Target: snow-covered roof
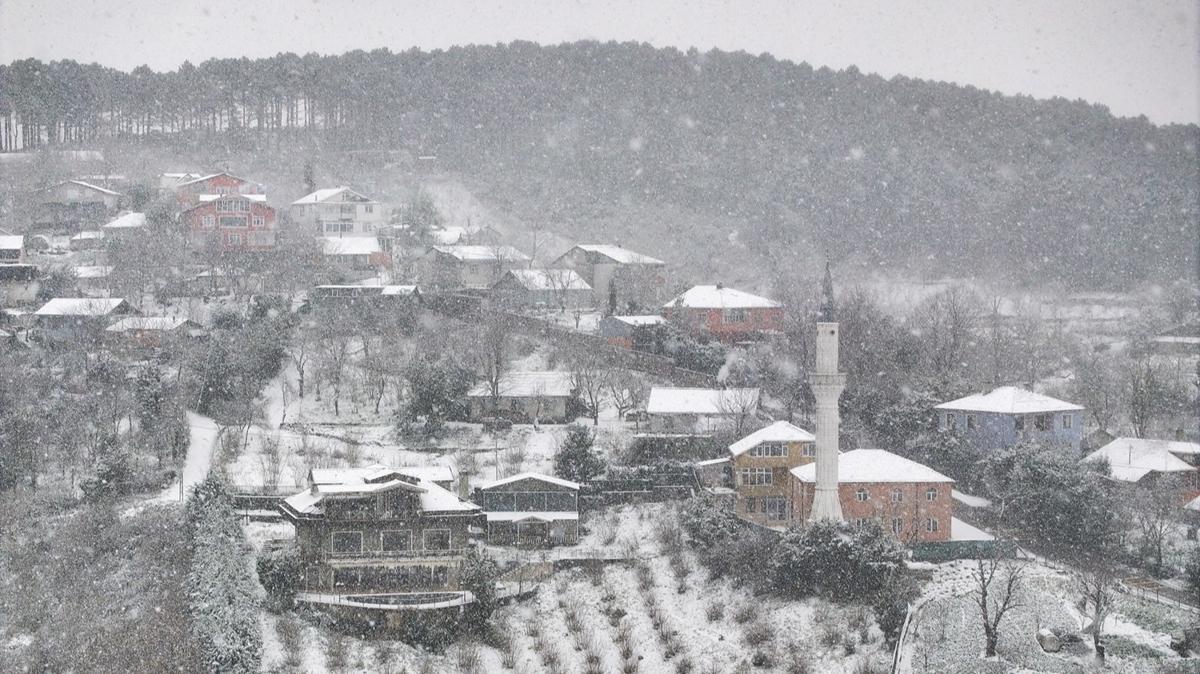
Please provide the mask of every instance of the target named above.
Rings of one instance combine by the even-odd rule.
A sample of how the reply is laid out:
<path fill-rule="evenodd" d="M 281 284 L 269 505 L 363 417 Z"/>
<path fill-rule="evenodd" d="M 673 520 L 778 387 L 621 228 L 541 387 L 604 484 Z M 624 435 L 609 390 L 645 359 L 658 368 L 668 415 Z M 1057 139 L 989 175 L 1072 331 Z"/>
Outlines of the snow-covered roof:
<path fill-rule="evenodd" d="M 738 456 L 761 444 L 766 443 L 814 442 L 816 438 L 813 434 L 786 421 L 777 421 L 766 427 L 752 433 L 730 445 L 729 450 L 731 455 Z"/>
<path fill-rule="evenodd" d="M 727 463 L 730 461 L 730 457 L 726 456 L 717 458 L 704 460 L 696 462 L 693 466 L 701 468 Z"/>
<path fill-rule="evenodd" d="M 410 295 L 419 293 L 419 286 L 415 285 L 386 285 L 382 287 L 381 294 L 385 296 L 402 295 Z"/>
<path fill-rule="evenodd" d="M 102 187 L 80 180 L 69 180 L 60 184 L 72 184 L 99 192 L 111 196 L 121 196 L 121 193 Z"/>
<path fill-rule="evenodd" d="M 109 332 L 144 331 L 167 331 L 174 330 L 188 323 L 186 318 L 175 316 L 131 316 L 120 319 L 105 329 Z"/>
<path fill-rule="evenodd" d="M 354 203 L 377 203 L 371 199 L 349 188 L 349 187 L 339 187 L 319 189 L 293 202 L 293 205 L 315 204 L 330 201 L 334 202 L 347 201 L 344 199 L 335 199 L 333 198 L 346 193 L 352 194 L 360 199 Z"/>
<path fill-rule="evenodd" d="M 0 238 L 0 250 L 20 250 L 24 248 L 24 235 L 2 235 Z"/>
<path fill-rule="evenodd" d="M 73 275 L 79 279 L 92 279 L 107 278 L 112 272 L 113 266 L 95 265 L 85 266 L 72 267 Z"/>
<path fill-rule="evenodd" d="M 104 237 L 103 232 L 96 230 L 84 230 L 70 237 L 72 241 L 97 239 L 101 239 Z"/>
<path fill-rule="evenodd" d="M 1185 505 L 1185 509 L 1196 511 L 1200 512 L 1200 496 L 1198 496 Z"/>
<path fill-rule="evenodd" d="M 284 500 L 288 507 L 300 514 L 318 515 L 322 513 L 320 505 L 324 497 L 357 497 L 395 489 L 417 493 L 421 510 L 428 512 L 467 512 L 480 510 L 478 505 L 459 499 L 456 495 L 436 484 L 448 474 L 453 475 L 440 467 L 391 468 L 378 464 L 365 467 L 340 469 L 312 469 L 309 474 L 316 493 L 311 488 Z M 413 479 L 416 483 L 397 477 L 396 473 Z"/>
<path fill-rule="evenodd" d="M 498 389 L 500 397 L 569 397 L 574 389 L 570 373 L 561 371 L 524 371 L 522 372 L 506 372 L 500 377 Z M 468 397 L 491 397 L 491 391 L 489 383 L 485 381 L 474 386 L 468 393 Z"/>
<path fill-rule="evenodd" d="M 255 202 L 265 203 L 267 199 L 266 194 L 246 194 L 235 193 L 231 194 L 202 194 L 197 196 L 198 203 L 205 203 L 215 201 L 222 198 L 239 199 L 244 199 L 248 201 Z"/>
<path fill-rule="evenodd" d="M 858 449 L 838 454 L 838 483 L 954 483 L 953 479 L 917 462 L 882 449 Z M 809 463 L 792 469 L 790 473 L 802 482 L 816 483 L 816 463 Z"/>
<path fill-rule="evenodd" d="M 578 520 L 579 515 L 577 511 L 488 511 L 484 513 L 488 522 L 518 522 L 530 520 L 549 522 L 568 520 Z"/>
<path fill-rule="evenodd" d="M 324 255 L 369 255 L 382 252 L 379 242 L 375 237 L 355 236 L 348 237 L 326 237 L 322 239 Z"/>
<path fill-rule="evenodd" d="M 677 296 L 665 304 L 665 308 L 683 307 L 690 308 L 722 309 L 755 308 L 777 308 L 783 305 L 773 300 L 746 292 L 718 285 L 697 285 Z"/>
<path fill-rule="evenodd" d="M 428 232 L 428 236 L 435 243 L 441 245 L 457 245 L 467 237 L 467 230 L 462 227 L 444 227 L 444 228 L 432 230 Z"/>
<path fill-rule="evenodd" d="M 667 319 L 660 315 L 631 315 L 629 316 L 611 316 L 610 318 L 634 327 L 644 327 L 665 324 Z"/>
<path fill-rule="evenodd" d="M 1151 472 L 1182 472 L 1193 471 L 1197 469 L 1178 457 L 1176 453 L 1193 454 L 1197 452 L 1197 445 L 1189 443 L 1148 440 L 1121 437 L 1116 439 L 1086 456 L 1082 461 L 1095 462 L 1107 458 L 1111 471 L 1111 477 L 1116 480 L 1126 482 L 1137 482 Z M 1171 449 L 1172 445 L 1180 446 L 1180 453 Z"/>
<path fill-rule="evenodd" d="M 428 466 L 410 466 L 393 469 L 403 474 L 415 477 L 421 480 L 433 482 L 453 482 L 456 478 L 455 470 L 451 466 L 441 465 L 432 465 Z"/>
<path fill-rule="evenodd" d="M 48 301 L 33 314 L 37 316 L 104 316 L 116 310 L 126 302 L 121 298 L 55 298 Z"/>
<path fill-rule="evenodd" d="M 439 245 L 431 247 L 431 250 L 450 256 L 462 261 L 494 261 L 498 260 L 511 261 L 528 261 L 530 257 L 510 246 L 466 245 L 459 245 L 445 246 Z"/>
<path fill-rule="evenodd" d="M 528 290 L 550 290 L 554 291 L 577 290 L 591 290 L 591 286 L 574 270 L 566 269 L 540 270 L 522 269 L 520 270 L 511 270 L 505 275 L 513 277 L 519 285 Z M 503 283 L 503 279 L 497 283 Z"/>
<path fill-rule="evenodd" d="M 514 475 L 489 482 L 479 487 L 479 489 L 485 490 L 523 480 L 529 479 L 540 481 L 574 490 L 581 488 L 579 483 L 552 476 L 534 472 L 524 472 Z"/>
<path fill-rule="evenodd" d="M 654 265 L 666 265 L 664 261 L 626 249 L 616 245 L 606 244 L 578 244 L 576 248 L 592 253 L 599 254 L 609 258 L 615 262 L 621 264 Z"/>
<path fill-rule="evenodd" d="M 951 517 L 951 528 L 950 541 L 986 541 L 995 540 L 994 536 L 957 518 Z"/>
<path fill-rule="evenodd" d="M 934 409 L 970 411 L 988 413 L 1013 414 L 1028 414 L 1065 411 L 1081 411 L 1083 407 L 1047 396 L 1013 386 L 1004 386 L 983 394 L 975 394 L 938 405 Z"/>
<path fill-rule="evenodd" d="M 224 175 L 242 182 L 249 182 L 249 181 L 226 172 L 219 172 L 217 173 L 210 174 L 179 183 L 178 187 L 182 187 L 202 182 Z"/>
<path fill-rule="evenodd" d="M 130 212 L 122 215 L 102 226 L 102 229 L 114 229 L 137 228 L 144 227 L 146 223 L 146 214 L 138 212 Z"/>
<path fill-rule="evenodd" d="M 759 388 L 741 388 L 719 389 L 693 388 L 652 387 L 646 409 L 648 414 L 697 414 L 701 415 L 740 414 L 757 407 L 760 394 Z"/>

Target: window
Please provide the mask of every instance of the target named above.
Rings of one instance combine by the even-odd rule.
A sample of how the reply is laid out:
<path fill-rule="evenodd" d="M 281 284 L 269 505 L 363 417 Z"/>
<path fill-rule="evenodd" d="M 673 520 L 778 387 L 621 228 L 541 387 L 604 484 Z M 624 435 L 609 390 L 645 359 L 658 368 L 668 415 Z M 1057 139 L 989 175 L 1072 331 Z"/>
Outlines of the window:
<path fill-rule="evenodd" d="M 766 497 L 762 499 L 762 510 L 768 520 L 783 520 L 787 519 L 788 502 L 786 498 L 780 497 Z"/>
<path fill-rule="evenodd" d="M 252 216 L 252 225 L 258 227 L 265 226 L 265 217 L 258 215 Z"/>
<path fill-rule="evenodd" d="M 749 319 L 749 312 L 745 309 L 726 309 L 724 312 L 724 322 L 729 323 L 746 323 Z"/>
<path fill-rule="evenodd" d="M 806 457 L 814 457 L 816 452 L 815 451 L 815 443 L 804 443 L 802 451 L 802 455 Z"/>
<path fill-rule="evenodd" d="M 327 233 L 344 233 L 353 232 L 353 223 L 332 222 L 324 223 L 324 228 Z"/>
<path fill-rule="evenodd" d="M 227 245 L 238 246 L 242 245 L 243 241 L 242 234 L 230 234 L 226 237 Z"/>
<path fill-rule="evenodd" d="M 249 202 L 243 199 L 223 199 L 218 201 L 217 210 L 224 212 L 232 212 L 239 213 L 250 212 Z"/>
<path fill-rule="evenodd" d="M 753 497 L 749 497 L 745 499 L 745 506 L 746 512 L 751 514 L 756 512 L 757 499 Z"/>
<path fill-rule="evenodd" d="M 902 489 L 897 488 L 892 491 L 891 496 L 891 501 L 894 503 L 899 503 L 903 501 L 903 493 Z"/>
<path fill-rule="evenodd" d="M 929 532 L 937 532 L 939 524 L 937 519 L 931 518 L 926 520 L 926 530 Z"/>
<path fill-rule="evenodd" d="M 893 534 L 898 535 L 903 532 L 903 519 L 898 517 L 892 519 L 891 526 L 891 530 Z"/>
<path fill-rule="evenodd" d="M 219 225 L 223 228 L 246 228 L 246 218 L 243 216 L 219 216 Z"/>
<path fill-rule="evenodd" d="M 744 468 L 740 470 L 740 480 L 742 485 L 752 486 L 757 485 L 768 485 L 772 484 L 773 472 L 771 468 Z"/>
<path fill-rule="evenodd" d="M 864 488 L 859 488 L 856 492 L 856 500 L 860 502 L 866 502 L 869 498 L 869 492 Z"/>
<path fill-rule="evenodd" d="M 215 216 L 211 215 L 204 215 L 201 219 L 201 223 L 203 227 L 213 227 L 216 222 Z"/>
<path fill-rule="evenodd" d="M 946 413 L 946 427 L 951 430 L 956 429 L 957 425 L 957 415 L 954 413 Z"/>
<path fill-rule="evenodd" d="M 357 531 L 350 531 L 348 532 L 333 532 L 331 535 L 331 550 L 334 555 L 347 554 L 360 554 L 363 550 L 363 542 L 362 533 Z"/>
<path fill-rule="evenodd" d="M 333 574 L 333 582 L 335 587 L 359 586 L 361 582 L 361 578 L 359 569 L 334 569 Z"/>
<path fill-rule="evenodd" d="M 435 529 L 433 530 L 425 530 L 423 533 L 423 550 L 447 550 L 451 549 L 451 532 L 447 529 Z"/>
<path fill-rule="evenodd" d="M 864 528 L 867 524 L 868 520 L 865 518 L 856 518 L 854 521 L 854 526 L 857 528 Z"/>
<path fill-rule="evenodd" d="M 373 205 L 365 205 L 364 208 L 364 212 L 367 213 L 373 213 Z"/>
<path fill-rule="evenodd" d="M 935 488 L 928 488 L 925 493 L 926 497 L 926 500 L 931 502 L 936 500 L 938 495 L 938 490 Z"/>
<path fill-rule="evenodd" d="M 758 457 L 787 457 L 787 445 L 780 443 L 763 443 L 751 449 L 751 455 Z"/>
<path fill-rule="evenodd" d="M 1014 426 L 1016 431 L 1021 432 L 1025 430 L 1025 424 L 1024 417 L 1020 416 L 1016 416 L 1014 419 Z"/>
<path fill-rule="evenodd" d="M 976 419 L 974 414 L 968 414 L 965 416 L 966 420 L 966 428 L 969 430 L 974 430 L 976 427 Z"/>
<path fill-rule="evenodd" d="M 1037 431 L 1047 431 L 1052 430 L 1052 425 L 1053 416 L 1050 414 L 1040 414 L 1035 417 L 1035 427 Z"/>
<path fill-rule="evenodd" d="M 1069 429 L 1073 428 L 1073 415 L 1069 414 L 1063 414 L 1062 417 L 1062 429 Z"/>
<path fill-rule="evenodd" d="M 381 550 L 385 552 L 402 552 L 411 550 L 411 540 L 412 536 L 410 531 L 395 530 L 397 531 L 381 531 Z"/>

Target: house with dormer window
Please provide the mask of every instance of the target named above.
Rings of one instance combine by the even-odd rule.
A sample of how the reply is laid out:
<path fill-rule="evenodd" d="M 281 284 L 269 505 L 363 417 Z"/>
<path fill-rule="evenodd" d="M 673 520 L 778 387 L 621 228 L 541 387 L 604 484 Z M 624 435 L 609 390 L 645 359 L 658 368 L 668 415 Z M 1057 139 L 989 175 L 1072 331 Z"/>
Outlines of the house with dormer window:
<path fill-rule="evenodd" d="M 181 218 L 187 229 L 190 247 L 196 251 L 214 249 L 223 252 L 246 252 L 272 250 L 276 243 L 276 211 L 266 203 L 266 196 L 262 194 L 231 194 L 201 194 L 196 204 L 182 213 Z"/>
<path fill-rule="evenodd" d="M 307 489 L 286 499 L 278 506 L 283 516 L 295 526 L 297 550 L 302 564 L 301 586 L 306 593 L 395 593 L 458 589 L 458 570 L 469 545 L 469 528 L 482 524 L 480 508 L 449 491 L 424 469 L 395 468 L 376 465 L 363 468 L 310 470 Z"/>

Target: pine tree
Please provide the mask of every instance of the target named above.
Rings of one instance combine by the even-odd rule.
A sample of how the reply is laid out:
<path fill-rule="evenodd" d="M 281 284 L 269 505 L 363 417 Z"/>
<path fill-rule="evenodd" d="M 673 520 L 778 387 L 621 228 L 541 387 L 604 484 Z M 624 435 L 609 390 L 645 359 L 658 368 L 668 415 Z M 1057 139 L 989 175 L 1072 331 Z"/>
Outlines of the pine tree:
<path fill-rule="evenodd" d="M 554 465 L 555 474 L 562 478 L 579 482 L 587 482 L 604 472 L 606 468 L 604 460 L 592 450 L 594 436 L 586 427 L 578 424 L 571 424 L 567 430 L 567 434 L 555 456 Z"/>

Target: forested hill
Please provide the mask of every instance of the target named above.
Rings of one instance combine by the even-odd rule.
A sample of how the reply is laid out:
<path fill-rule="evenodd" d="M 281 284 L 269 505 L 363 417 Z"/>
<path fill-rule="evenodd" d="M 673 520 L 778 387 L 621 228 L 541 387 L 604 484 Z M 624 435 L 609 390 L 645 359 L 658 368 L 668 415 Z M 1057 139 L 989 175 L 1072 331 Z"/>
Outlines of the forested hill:
<path fill-rule="evenodd" d="M 0 135 L 12 150 L 16 131 L 45 142 L 150 134 L 204 134 L 233 127 L 250 141 L 276 133 L 320 135 L 324 147 L 373 148 L 392 146 L 437 155 L 443 164 L 480 180 L 520 212 L 593 240 L 612 234 L 603 227 L 643 206 L 678 214 L 673 220 L 625 223 L 629 231 L 712 257 L 715 243 L 739 248 L 741 255 L 783 268 L 811 254 L 878 265 L 916 265 L 935 273 L 990 273 L 1098 287 L 1195 276 L 1198 232 L 1198 128 L 1113 117 L 1103 106 L 998 95 L 969 87 L 832 70 L 739 53 L 688 52 L 631 44 L 585 42 L 547 47 L 527 43 L 394 53 L 383 50 L 326 57 L 285 54 L 266 60 L 214 60 L 165 74 L 139 69 L 130 74 L 67 62 L 21 61 L 0 69 Z"/>

